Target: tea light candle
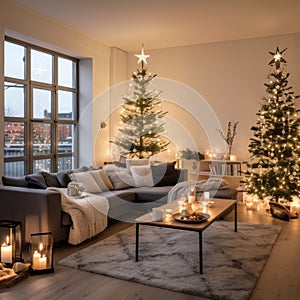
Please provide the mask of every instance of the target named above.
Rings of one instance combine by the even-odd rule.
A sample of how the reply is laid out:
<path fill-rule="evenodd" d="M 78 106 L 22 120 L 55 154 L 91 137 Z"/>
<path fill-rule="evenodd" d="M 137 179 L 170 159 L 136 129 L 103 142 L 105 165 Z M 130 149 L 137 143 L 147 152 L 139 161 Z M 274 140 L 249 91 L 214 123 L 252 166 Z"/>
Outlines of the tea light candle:
<path fill-rule="evenodd" d="M 198 211 L 200 207 L 199 208 L 199 203 L 195 202 L 191 204 L 191 207 L 193 212 L 197 212 Z"/>
<path fill-rule="evenodd" d="M 3 243 L 1 247 L 1 262 L 6 263 L 12 263 L 12 245 L 9 245 L 9 238 L 7 235 L 6 239 L 6 243 Z"/>
<path fill-rule="evenodd" d="M 204 192 L 203 195 L 204 200 L 208 200 L 210 197 L 210 196 L 209 192 Z"/>
<path fill-rule="evenodd" d="M 253 199 L 247 199 L 246 202 L 246 209 L 249 210 L 257 210 L 258 208 L 258 201 Z"/>
<path fill-rule="evenodd" d="M 172 219 L 172 209 L 166 209 L 165 212 L 165 220 L 166 222 L 170 222 Z"/>
<path fill-rule="evenodd" d="M 293 212 L 298 212 L 300 207 L 300 203 L 299 202 L 294 200 L 295 201 L 291 202 L 290 207 L 290 211 Z"/>
<path fill-rule="evenodd" d="M 230 155 L 230 161 L 237 161 L 237 155 Z"/>

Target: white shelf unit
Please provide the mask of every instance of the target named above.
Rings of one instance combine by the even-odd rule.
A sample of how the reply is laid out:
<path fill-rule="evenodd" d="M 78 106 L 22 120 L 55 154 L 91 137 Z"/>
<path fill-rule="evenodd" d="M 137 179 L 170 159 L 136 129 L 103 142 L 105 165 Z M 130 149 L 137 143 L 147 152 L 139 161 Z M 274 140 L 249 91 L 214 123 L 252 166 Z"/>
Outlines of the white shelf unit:
<path fill-rule="evenodd" d="M 199 175 L 207 175 L 228 176 L 242 176 L 242 166 L 243 162 L 241 161 L 219 160 L 201 160 L 199 166 Z"/>
<path fill-rule="evenodd" d="M 242 166 L 245 162 L 241 161 L 219 160 L 203 160 L 199 161 L 188 161 L 182 162 L 182 167 L 188 169 L 188 180 L 204 180 L 210 178 L 222 178 L 228 182 L 231 188 L 236 188 L 240 185 L 240 181 L 244 180 L 242 173 Z"/>

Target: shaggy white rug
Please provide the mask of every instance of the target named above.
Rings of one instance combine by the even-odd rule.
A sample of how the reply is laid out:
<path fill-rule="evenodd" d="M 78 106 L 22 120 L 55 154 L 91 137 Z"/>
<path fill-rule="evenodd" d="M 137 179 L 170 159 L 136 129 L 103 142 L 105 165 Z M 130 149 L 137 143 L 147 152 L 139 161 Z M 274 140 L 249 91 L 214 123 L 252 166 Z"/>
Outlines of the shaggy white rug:
<path fill-rule="evenodd" d="M 58 262 L 62 265 L 90 272 L 107 275 L 113 277 L 180 292 L 206 297 L 210 299 L 248 299 L 252 292 L 280 231 L 280 226 L 274 226 L 242 223 L 238 223 L 238 232 L 234 232 L 232 222 L 217 221 L 203 232 L 203 258 L 204 274 L 199 274 L 198 233 L 179 230 L 146 226 L 140 226 L 140 241 L 139 262 L 135 262 L 135 227 L 133 226 L 115 235 L 86 248 Z"/>

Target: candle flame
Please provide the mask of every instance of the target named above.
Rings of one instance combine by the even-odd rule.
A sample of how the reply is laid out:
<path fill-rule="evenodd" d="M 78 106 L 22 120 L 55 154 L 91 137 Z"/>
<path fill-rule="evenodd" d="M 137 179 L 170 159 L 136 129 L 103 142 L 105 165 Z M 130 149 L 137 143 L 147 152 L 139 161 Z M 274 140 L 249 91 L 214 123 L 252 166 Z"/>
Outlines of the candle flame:
<path fill-rule="evenodd" d="M 39 250 L 42 251 L 43 249 L 43 243 L 40 243 L 39 246 Z"/>
<path fill-rule="evenodd" d="M 6 239 L 6 244 L 9 245 L 9 236 L 7 236 Z"/>

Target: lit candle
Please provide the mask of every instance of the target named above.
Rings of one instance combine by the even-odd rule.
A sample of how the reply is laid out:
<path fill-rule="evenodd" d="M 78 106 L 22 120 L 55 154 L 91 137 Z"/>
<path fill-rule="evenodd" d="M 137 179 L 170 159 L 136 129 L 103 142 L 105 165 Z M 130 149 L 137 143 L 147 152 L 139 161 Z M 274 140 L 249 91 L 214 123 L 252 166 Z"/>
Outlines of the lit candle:
<path fill-rule="evenodd" d="M 203 195 L 203 197 L 205 201 L 209 200 L 210 194 L 209 192 L 204 192 Z"/>
<path fill-rule="evenodd" d="M 196 192 L 195 188 L 191 188 L 190 193 L 188 197 L 188 203 L 192 203 L 196 201 Z"/>
<path fill-rule="evenodd" d="M 39 260 L 39 265 L 40 269 L 46 269 L 47 262 L 47 258 L 44 254 Z"/>
<path fill-rule="evenodd" d="M 1 262 L 6 263 L 12 263 L 12 245 L 9 245 L 9 238 L 7 235 L 6 239 L 6 243 L 3 243 L 1 247 Z"/>
<path fill-rule="evenodd" d="M 195 202 L 191 204 L 191 207 L 193 212 L 197 212 L 199 209 L 199 203 Z"/>
<path fill-rule="evenodd" d="M 230 161 L 237 161 L 237 155 L 230 155 Z"/>
<path fill-rule="evenodd" d="M 40 269 L 40 262 L 41 254 L 36 250 L 35 249 L 33 256 L 33 269 Z"/>

